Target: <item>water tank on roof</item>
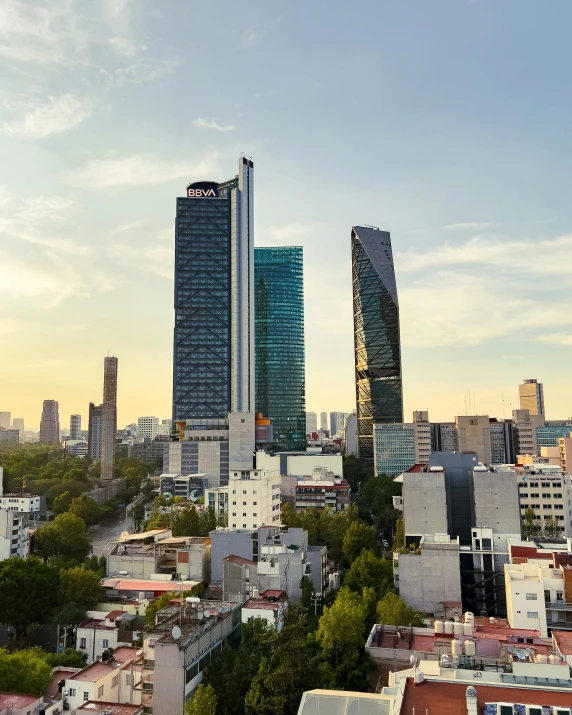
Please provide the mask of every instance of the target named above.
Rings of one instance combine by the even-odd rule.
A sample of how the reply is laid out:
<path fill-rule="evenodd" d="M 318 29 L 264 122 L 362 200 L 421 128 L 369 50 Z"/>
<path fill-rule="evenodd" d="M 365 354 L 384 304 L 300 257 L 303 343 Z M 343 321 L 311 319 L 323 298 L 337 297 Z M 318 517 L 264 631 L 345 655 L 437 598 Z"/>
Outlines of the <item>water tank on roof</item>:
<path fill-rule="evenodd" d="M 473 630 L 473 626 L 469 623 L 465 623 L 464 625 L 463 623 L 463 633 L 465 636 L 470 638 L 472 635 Z"/>
<path fill-rule="evenodd" d="M 542 653 L 540 653 L 536 655 L 536 662 L 538 663 L 547 664 L 548 662 L 548 656 Z"/>
<path fill-rule="evenodd" d="M 465 623 L 470 624 L 474 627 L 475 618 L 473 613 L 471 612 L 466 612 L 465 615 Z"/>
<path fill-rule="evenodd" d="M 476 650 L 475 642 L 471 640 L 465 640 L 464 644 L 465 654 L 468 656 L 475 656 Z"/>
<path fill-rule="evenodd" d="M 453 634 L 454 630 L 454 626 L 453 622 L 449 621 L 445 621 L 444 626 L 444 632 L 447 634 Z"/>
<path fill-rule="evenodd" d="M 460 635 L 462 635 L 464 631 L 464 627 L 462 623 L 460 622 L 454 622 L 453 625 L 453 631 L 455 635 L 455 636 Z"/>
<path fill-rule="evenodd" d="M 555 654 L 550 654 L 548 659 L 550 664 L 556 665 L 560 665 L 561 660 L 559 656 Z"/>
<path fill-rule="evenodd" d="M 455 639 L 452 640 L 451 644 L 452 652 L 454 656 L 458 656 L 462 654 L 463 652 L 463 643 L 462 641 L 455 638 Z"/>
<path fill-rule="evenodd" d="M 145 592 L 140 591 L 138 594 L 138 599 L 140 602 L 144 600 L 145 598 Z"/>
<path fill-rule="evenodd" d="M 434 625 L 434 629 L 435 633 L 444 633 L 444 625 L 443 621 L 439 620 L 435 620 Z"/>

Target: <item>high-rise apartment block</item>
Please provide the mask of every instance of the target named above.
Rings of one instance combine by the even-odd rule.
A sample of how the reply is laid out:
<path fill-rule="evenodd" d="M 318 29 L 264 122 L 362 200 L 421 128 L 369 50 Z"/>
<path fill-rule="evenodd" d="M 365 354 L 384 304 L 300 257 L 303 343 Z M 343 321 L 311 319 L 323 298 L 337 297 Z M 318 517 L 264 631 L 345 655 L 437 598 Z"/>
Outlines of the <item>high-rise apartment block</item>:
<path fill-rule="evenodd" d="M 102 419 L 103 405 L 96 405 L 93 403 L 89 403 L 88 432 L 88 456 L 91 461 L 97 461 L 101 459 L 102 441 Z"/>
<path fill-rule="evenodd" d="M 59 409 L 57 400 L 44 400 L 40 426 L 40 434 L 39 439 L 40 443 L 53 444 L 59 444 L 60 440 Z"/>
<path fill-rule="evenodd" d="M 229 412 L 254 412 L 254 265 L 253 161 L 240 157 L 238 176 L 222 183 L 208 181 L 189 184 L 185 197 L 177 198 L 175 238 L 175 312 L 173 390 L 173 420 L 226 419 Z"/>
<path fill-rule="evenodd" d="M 543 390 L 543 385 L 535 379 L 526 379 L 519 386 L 520 410 L 529 410 L 530 415 L 545 415 L 544 399 Z"/>
<path fill-rule="evenodd" d="M 273 430 L 273 443 L 281 450 L 290 451 L 305 450 L 306 446 L 304 316 L 303 279 L 303 247 L 254 248 L 255 339 L 256 411 L 271 419 Z"/>
<path fill-rule="evenodd" d="M 81 414 L 72 414 L 70 417 L 70 431 L 69 440 L 77 440 L 81 439 Z"/>
<path fill-rule="evenodd" d="M 115 357 L 104 357 L 104 381 L 102 411 L 102 437 L 101 460 L 101 477 L 102 481 L 111 481 L 114 477 L 115 443 L 117 428 L 117 387 L 118 359 Z"/>
<path fill-rule="evenodd" d="M 327 412 L 321 412 L 320 415 L 320 430 L 323 431 L 328 431 L 329 429 L 328 414 Z"/>
<path fill-rule="evenodd" d="M 306 433 L 308 434 L 317 433 L 318 430 L 317 425 L 317 413 L 313 412 L 306 412 Z"/>
<path fill-rule="evenodd" d="M 159 433 L 159 418 L 152 416 L 144 416 L 137 419 L 137 435 L 138 439 L 147 438 L 153 439 Z"/>
<path fill-rule="evenodd" d="M 374 424 L 403 423 L 403 418 L 399 310 L 390 234 L 371 227 L 353 226 L 351 236 L 356 394 L 359 456 L 373 465 L 374 459 Z"/>

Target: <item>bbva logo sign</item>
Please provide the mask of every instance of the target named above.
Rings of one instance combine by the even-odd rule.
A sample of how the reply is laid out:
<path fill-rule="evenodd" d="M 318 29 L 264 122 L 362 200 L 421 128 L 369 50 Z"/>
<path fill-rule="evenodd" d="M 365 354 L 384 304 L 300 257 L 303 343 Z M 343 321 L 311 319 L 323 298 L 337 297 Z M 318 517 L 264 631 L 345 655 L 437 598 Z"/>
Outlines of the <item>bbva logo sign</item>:
<path fill-rule="evenodd" d="M 198 189 L 189 188 L 186 196 L 195 198 L 202 197 L 217 197 L 217 193 L 213 188 L 207 189 Z"/>

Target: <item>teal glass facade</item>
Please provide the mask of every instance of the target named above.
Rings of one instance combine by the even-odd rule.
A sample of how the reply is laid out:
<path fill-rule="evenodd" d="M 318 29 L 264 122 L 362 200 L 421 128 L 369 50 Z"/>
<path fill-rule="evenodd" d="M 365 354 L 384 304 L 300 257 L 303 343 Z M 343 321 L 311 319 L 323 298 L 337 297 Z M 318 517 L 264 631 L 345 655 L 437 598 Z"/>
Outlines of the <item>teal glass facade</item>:
<path fill-rule="evenodd" d="M 537 427 L 536 430 L 537 444 L 539 451 L 541 447 L 553 447 L 558 446 L 558 441 L 560 437 L 565 438 L 569 438 L 572 431 L 572 425 L 545 425 L 547 426 Z"/>
<path fill-rule="evenodd" d="M 256 410 L 272 421 L 274 448 L 284 451 L 306 450 L 305 373 L 303 276 L 303 247 L 254 248 L 255 338 L 255 398 Z"/>
<path fill-rule="evenodd" d="M 390 476 L 398 476 L 412 467 L 415 463 L 415 433 L 413 428 L 408 428 L 401 424 L 375 424 L 374 433 L 375 475 L 384 474 Z"/>

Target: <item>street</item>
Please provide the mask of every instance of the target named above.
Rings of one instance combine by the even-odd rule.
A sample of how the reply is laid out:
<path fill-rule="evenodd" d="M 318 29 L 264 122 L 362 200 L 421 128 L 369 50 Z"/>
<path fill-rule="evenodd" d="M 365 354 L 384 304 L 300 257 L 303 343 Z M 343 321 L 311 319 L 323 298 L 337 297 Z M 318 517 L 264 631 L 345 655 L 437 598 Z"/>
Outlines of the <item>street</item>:
<path fill-rule="evenodd" d="M 90 535 L 92 539 L 93 549 L 93 553 L 98 556 L 106 556 L 112 548 L 122 532 L 131 528 L 131 520 L 122 514 L 117 520 L 110 524 L 98 525 L 93 528 Z"/>

